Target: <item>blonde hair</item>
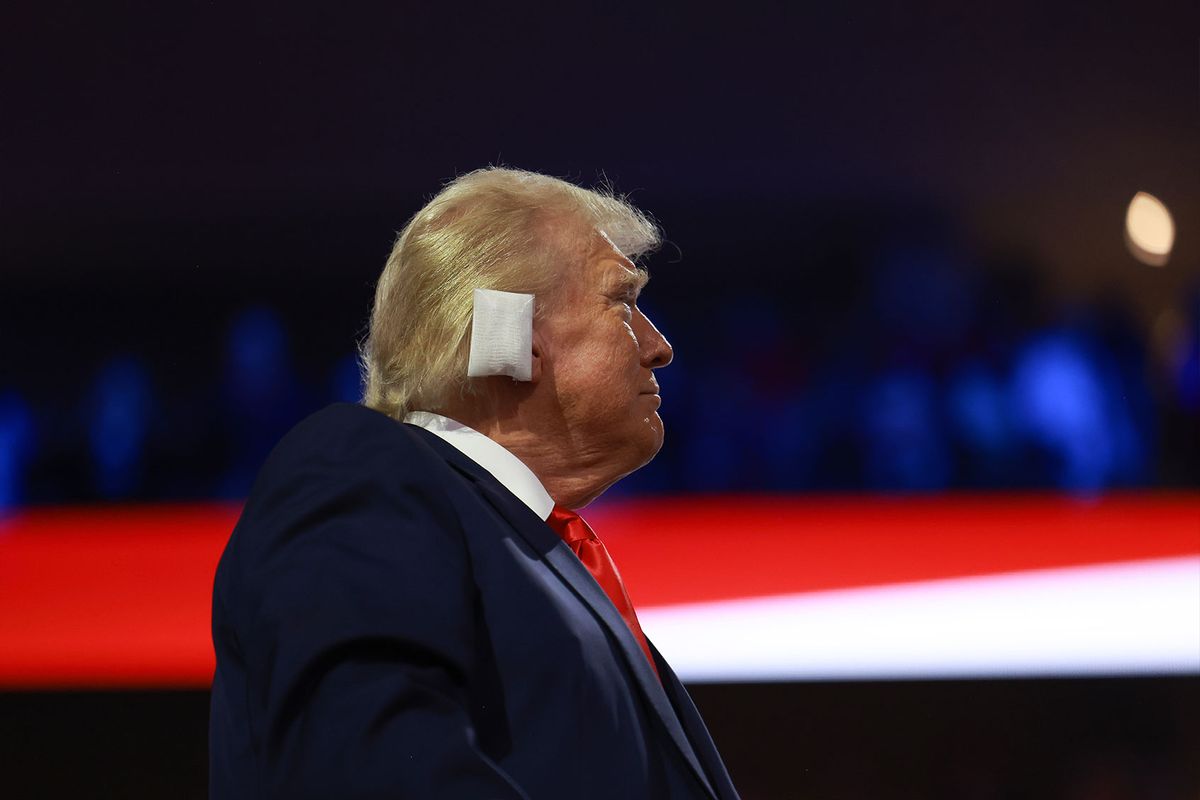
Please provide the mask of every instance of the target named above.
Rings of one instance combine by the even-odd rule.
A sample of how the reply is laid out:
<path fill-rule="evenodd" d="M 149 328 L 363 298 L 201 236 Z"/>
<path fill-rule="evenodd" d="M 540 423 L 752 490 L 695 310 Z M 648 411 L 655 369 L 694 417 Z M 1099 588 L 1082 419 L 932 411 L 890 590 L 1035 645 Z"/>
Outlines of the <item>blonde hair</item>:
<path fill-rule="evenodd" d="M 580 268 L 597 229 L 603 231 L 617 248 L 631 260 L 657 247 L 662 239 L 653 220 L 607 188 L 588 190 L 556 178 L 511 168 L 491 167 L 470 172 L 450 182 L 410 220 L 398 236 L 378 282 L 367 337 L 359 349 L 365 387 L 363 404 L 399 419 L 412 410 L 435 410 L 443 405 L 452 392 L 467 393 L 473 389 L 466 375 L 474 288 L 535 294 L 535 315 L 545 310 L 545 301 L 568 269 Z"/>

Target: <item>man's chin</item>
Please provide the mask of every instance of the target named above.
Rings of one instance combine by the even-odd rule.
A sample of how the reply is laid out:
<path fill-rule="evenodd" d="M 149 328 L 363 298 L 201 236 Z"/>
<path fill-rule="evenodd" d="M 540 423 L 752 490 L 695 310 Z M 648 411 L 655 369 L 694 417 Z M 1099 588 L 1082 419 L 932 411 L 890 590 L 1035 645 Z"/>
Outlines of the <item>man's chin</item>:
<path fill-rule="evenodd" d="M 637 424 L 611 428 L 607 433 L 608 452 L 614 466 L 620 469 L 619 475 L 623 478 L 649 463 L 659 453 L 664 441 L 664 432 L 662 420 L 656 412 L 650 412 L 637 420 Z"/>
<path fill-rule="evenodd" d="M 653 412 L 644 421 L 647 428 L 646 435 L 647 444 L 645 457 L 639 466 L 643 466 L 653 459 L 662 448 L 664 441 L 664 428 L 662 420 L 657 412 Z"/>

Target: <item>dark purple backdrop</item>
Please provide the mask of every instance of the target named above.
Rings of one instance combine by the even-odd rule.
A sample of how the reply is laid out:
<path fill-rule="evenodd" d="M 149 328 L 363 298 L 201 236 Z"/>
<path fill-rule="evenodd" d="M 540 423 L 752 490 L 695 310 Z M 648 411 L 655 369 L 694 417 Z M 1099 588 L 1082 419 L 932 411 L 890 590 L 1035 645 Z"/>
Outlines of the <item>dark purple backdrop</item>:
<path fill-rule="evenodd" d="M 961 489 L 1059 489 L 1088 494 L 1118 488 L 1196 487 L 1200 482 L 1200 245 L 1200 116 L 1196 4 L 1172 0 L 1091 5 L 1057 3 L 759 4 L 448 5 L 397 2 L 369 12 L 330 4 L 42 3 L 5 11 L 0 45 L 0 510 L 31 504 L 240 496 L 274 439 L 302 414 L 357 391 L 352 355 L 392 236 L 443 180 L 497 162 L 593 183 L 604 176 L 662 221 L 669 244 L 653 258 L 645 305 L 676 346 L 677 362 L 661 372 L 668 439 L 662 455 L 618 491 L 937 491 Z M 852 751 L 828 749 L 818 760 L 848 774 L 788 782 L 785 747 L 752 748 L 753 735 L 788 736 L 788 720 L 759 713 L 784 701 L 747 687 L 698 694 L 735 773 L 760 796 L 786 796 L 788 784 L 850 796 L 1176 797 L 1197 779 L 1181 757 L 1197 741 L 1195 680 L 1168 683 L 1044 683 L 973 689 L 839 687 L 844 697 L 878 698 L 842 706 L 817 686 L 780 688 L 797 718 L 815 714 L 797 749 L 811 754 L 831 724 L 876 767 L 857 773 Z M 203 780 L 202 699 L 45 696 L 3 698 L 18 726 L 2 751 L 21 754 L 17 785 L 35 787 L 62 763 L 86 763 L 80 782 L 109 797 L 190 779 L 189 797 Z M 1125 205 L 1139 189 L 1163 199 L 1179 226 L 1175 253 L 1161 269 L 1136 263 L 1121 241 Z M 1081 734 L 1080 709 L 1105 709 L 1094 741 Z M 907 767 L 906 740 L 925 771 L 954 762 L 924 782 Z M 118 737 L 97 750 L 99 718 L 113 718 Z M 1043 710 L 1012 721 L 1011 707 Z M 970 758 L 964 740 L 991 752 Z"/>

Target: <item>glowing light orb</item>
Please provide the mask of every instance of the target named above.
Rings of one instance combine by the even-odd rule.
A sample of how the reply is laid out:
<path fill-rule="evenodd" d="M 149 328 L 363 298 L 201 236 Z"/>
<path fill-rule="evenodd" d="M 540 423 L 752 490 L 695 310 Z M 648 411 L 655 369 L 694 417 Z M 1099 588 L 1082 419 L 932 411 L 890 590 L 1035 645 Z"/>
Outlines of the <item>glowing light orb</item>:
<path fill-rule="evenodd" d="M 1171 214 L 1163 203 L 1156 197 L 1146 192 L 1139 191 L 1132 199 L 1127 210 L 1125 226 L 1125 240 L 1133 256 L 1143 263 L 1153 266 L 1162 266 L 1166 264 L 1173 246 L 1175 235 L 1175 227 Z"/>

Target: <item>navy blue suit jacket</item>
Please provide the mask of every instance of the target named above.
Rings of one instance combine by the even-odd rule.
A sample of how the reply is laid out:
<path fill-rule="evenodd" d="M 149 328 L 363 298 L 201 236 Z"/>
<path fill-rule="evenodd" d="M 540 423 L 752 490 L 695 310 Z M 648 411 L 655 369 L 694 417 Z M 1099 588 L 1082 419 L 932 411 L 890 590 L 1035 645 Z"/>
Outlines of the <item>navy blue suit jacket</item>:
<path fill-rule="evenodd" d="M 210 718 L 210 796 L 216 798 L 520 798 L 552 800 L 694 798 L 733 800 L 737 796 L 713 743 L 683 686 L 655 649 L 660 684 L 623 620 L 585 568 L 548 526 L 482 468 L 434 435 L 362 407 L 347 404 L 331 406 L 304 421 L 283 439 L 263 467 L 218 567 L 214 586 L 213 635 L 217 659 Z"/>

